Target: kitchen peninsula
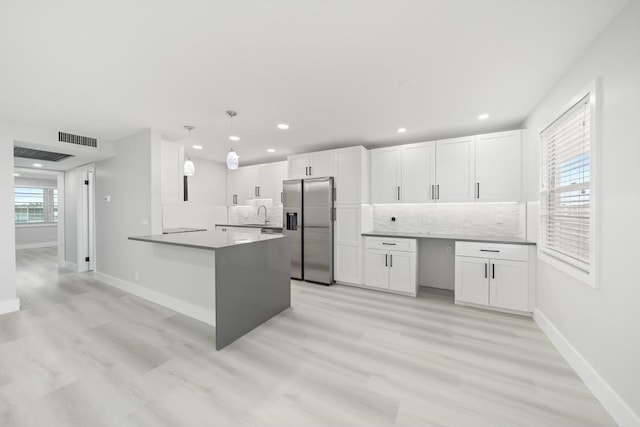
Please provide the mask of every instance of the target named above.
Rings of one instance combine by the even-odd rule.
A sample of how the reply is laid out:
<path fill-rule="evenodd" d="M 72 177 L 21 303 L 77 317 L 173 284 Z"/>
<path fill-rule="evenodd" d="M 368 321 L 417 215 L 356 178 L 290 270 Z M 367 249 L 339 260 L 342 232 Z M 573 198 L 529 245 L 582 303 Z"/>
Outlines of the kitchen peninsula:
<path fill-rule="evenodd" d="M 183 301 L 187 307 L 199 307 L 207 315 L 207 322 L 215 326 L 216 349 L 220 350 L 248 332 L 290 307 L 290 249 L 286 237 L 279 235 L 260 235 L 231 231 L 199 231 L 195 232 L 131 237 L 133 241 L 153 245 L 151 255 L 138 262 L 138 266 L 145 278 L 146 287 L 153 287 L 152 291 L 164 294 L 174 301 Z"/>

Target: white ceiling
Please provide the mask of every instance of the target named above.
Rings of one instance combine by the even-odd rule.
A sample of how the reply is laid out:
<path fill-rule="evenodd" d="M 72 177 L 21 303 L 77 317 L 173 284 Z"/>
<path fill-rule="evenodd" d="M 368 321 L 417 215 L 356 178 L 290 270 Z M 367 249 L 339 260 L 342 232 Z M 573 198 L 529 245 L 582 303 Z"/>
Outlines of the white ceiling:
<path fill-rule="evenodd" d="M 168 140 L 180 140 L 184 135 L 183 124 L 195 125 L 191 142 L 206 146 L 196 155 L 221 161 L 228 148 L 229 121 L 224 112 L 228 109 L 238 110 L 235 132 L 243 139 L 235 144 L 243 163 L 283 158 L 286 154 L 360 143 L 370 147 L 517 127 L 539 101 L 628 0 L 292 0 L 184 1 L 3 0 L 0 4 L 0 118 L 114 140 L 149 127 L 159 129 Z M 290 123 L 291 129 L 285 132 L 275 129 L 278 122 Z M 486 112 L 492 117 L 478 122 L 477 115 Z M 401 136 L 395 132 L 401 125 L 409 130 Z M 264 152 L 269 147 L 279 150 L 274 155 Z"/>

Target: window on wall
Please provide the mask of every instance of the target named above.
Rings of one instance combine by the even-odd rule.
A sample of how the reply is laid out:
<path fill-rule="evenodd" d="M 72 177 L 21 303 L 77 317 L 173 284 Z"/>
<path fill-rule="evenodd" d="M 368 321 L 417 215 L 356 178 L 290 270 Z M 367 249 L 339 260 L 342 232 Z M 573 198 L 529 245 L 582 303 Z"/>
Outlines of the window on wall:
<path fill-rule="evenodd" d="M 58 220 L 58 194 L 57 189 L 53 188 L 25 187 L 14 187 L 14 202 L 15 224 L 22 224 L 56 223 Z"/>
<path fill-rule="evenodd" d="M 574 267 L 587 274 L 592 273 L 594 236 L 593 215 L 592 171 L 594 142 L 593 138 L 594 98 L 593 93 L 588 93 L 541 132 L 542 151 L 541 160 L 541 236 L 540 249 L 543 253 Z"/>

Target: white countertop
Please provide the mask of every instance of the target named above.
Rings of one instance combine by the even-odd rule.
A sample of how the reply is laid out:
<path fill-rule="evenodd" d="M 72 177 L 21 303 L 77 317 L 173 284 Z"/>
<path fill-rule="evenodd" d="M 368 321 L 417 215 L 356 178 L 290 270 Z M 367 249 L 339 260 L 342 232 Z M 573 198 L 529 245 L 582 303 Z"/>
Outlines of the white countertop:
<path fill-rule="evenodd" d="M 223 231 L 195 231 L 195 232 L 129 237 L 129 240 L 178 246 L 209 250 L 214 250 L 237 245 L 244 244 L 253 243 L 266 240 L 285 238 L 285 235 L 275 234 L 258 234 L 233 231 L 221 232 Z"/>
<path fill-rule="evenodd" d="M 473 236 L 465 235 L 443 234 L 421 233 L 409 232 L 379 231 L 363 232 L 362 236 L 383 237 L 408 238 L 425 239 L 441 239 L 463 241 L 470 241 L 492 243 L 518 244 L 525 245 L 536 245 L 536 242 L 516 237 L 494 236 Z"/>

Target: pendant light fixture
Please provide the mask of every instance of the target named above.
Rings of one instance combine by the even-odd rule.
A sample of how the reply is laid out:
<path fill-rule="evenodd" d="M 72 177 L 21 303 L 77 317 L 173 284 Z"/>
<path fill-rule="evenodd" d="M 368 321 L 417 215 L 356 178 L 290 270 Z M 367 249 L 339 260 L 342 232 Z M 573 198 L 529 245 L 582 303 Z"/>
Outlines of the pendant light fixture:
<path fill-rule="evenodd" d="M 239 140 L 238 136 L 233 135 L 233 119 L 238 113 L 231 110 L 227 110 L 226 113 L 230 118 L 230 126 L 229 139 L 231 140 L 231 144 L 230 149 L 226 157 L 226 165 L 229 170 L 234 170 L 238 168 L 239 164 L 239 158 L 238 154 L 234 151 L 233 146 L 233 141 Z"/>
<path fill-rule="evenodd" d="M 184 164 L 184 175 L 185 177 L 190 176 L 194 176 L 195 174 L 195 165 L 193 161 L 191 160 L 189 156 L 188 155 L 187 159 Z M 191 132 L 194 128 L 193 126 L 185 125 L 184 127 L 187 131 L 188 133 L 187 138 L 189 138 Z"/>

